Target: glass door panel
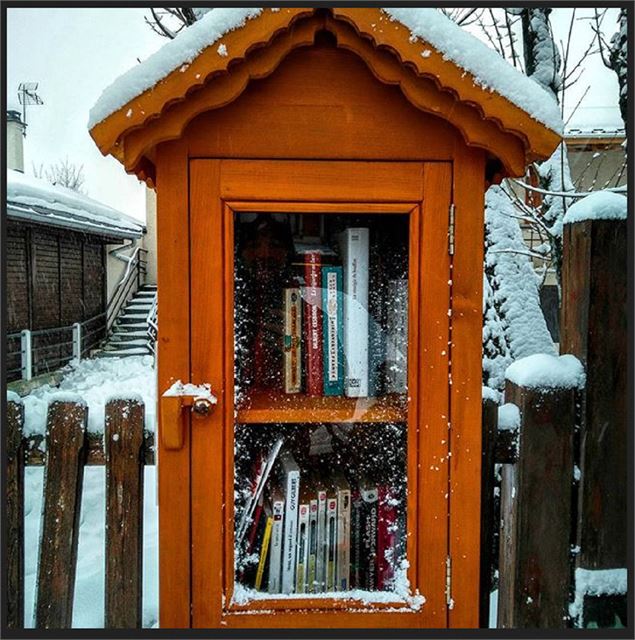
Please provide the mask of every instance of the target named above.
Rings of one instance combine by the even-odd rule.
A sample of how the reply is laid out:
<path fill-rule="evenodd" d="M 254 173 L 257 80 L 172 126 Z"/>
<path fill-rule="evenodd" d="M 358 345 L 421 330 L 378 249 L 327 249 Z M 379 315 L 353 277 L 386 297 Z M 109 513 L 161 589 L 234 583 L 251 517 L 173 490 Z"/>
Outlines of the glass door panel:
<path fill-rule="evenodd" d="M 234 263 L 234 602 L 243 603 L 264 598 L 297 597 L 355 598 L 365 601 L 387 601 L 404 590 L 407 563 L 408 445 L 409 404 L 408 381 L 408 324 L 410 216 L 396 213 L 279 213 L 269 212 L 233 213 Z"/>

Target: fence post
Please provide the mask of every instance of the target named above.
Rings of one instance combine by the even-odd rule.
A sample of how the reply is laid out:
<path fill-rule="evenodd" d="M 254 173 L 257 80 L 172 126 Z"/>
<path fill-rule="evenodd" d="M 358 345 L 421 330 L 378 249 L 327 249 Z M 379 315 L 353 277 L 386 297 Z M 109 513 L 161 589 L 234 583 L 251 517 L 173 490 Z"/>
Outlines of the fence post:
<path fill-rule="evenodd" d="M 21 359 L 22 379 L 27 381 L 32 379 L 32 335 L 30 330 L 26 329 L 21 331 Z"/>
<path fill-rule="evenodd" d="M 565 628 L 570 580 L 570 548 L 573 469 L 573 438 L 575 422 L 575 389 L 554 387 L 548 388 L 520 386 L 507 380 L 506 400 L 519 408 L 521 420 L 517 463 L 503 465 L 503 484 L 501 490 L 500 572 L 498 626 L 505 628 Z"/>
<path fill-rule="evenodd" d="M 106 565 L 105 588 L 105 628 L 141 628 L 142 624 L 143 475 L 144 469 L 144 404 L 138 400 L 112 400 L 106 404 L 105 417 L 106 491 Z"/>
<path fill-rule="evenodd" d="M 82 327 L 81 323 L 77 322 L 72 325 L 73 358 L 80 361 L 82 356 Z"/>
<path fill-rule="evenodd" d="M 21 401 L 9 399 L 7 406 L 7 432 L 6 441 L 7 463 L 6 489 L 7 539 L 7 627 L 14 629 L 23 628 L 24 624 L 24 449 L 22 435 L 24 416 L 24 408 Z"/>
<path fill-rule="evenodd" d="M 77 401 L 53 401 L 49 406 L 47 420 L 47 457 L 45 473 L 45 490 L 37 584 L 36 628 L 70 628 L 72 624 L 72 614 L 83 477 L 86 449 L 87 406 Z"/>
<path fill-rule="evenodd" d="M 628 237 L 626 219 L 612 220 L 584 220 L 564 225 L 563 266 L 563 294 L 561 331 L 563 348 L 577 356 L 585 365 L 587 372 L 587 383 L 581 398 L 580 425 L 580 464 L 581 478 L 578 496 L 577 543 L 580 550 L 576 558 L 576 569 L 589 571 L 620 569 L 626 574 L 628 541 L 627 534 L 628 475 L 627 400 L 628 356 L 627 279 Z M 615 592 L 597 593 L 592 597 L 585 596 L 578 584 L 574 613 L 578 625 L 585 627 L 592 622 L 600 626 L 613 626 L 616 614 L 626 625 L 626 596 Z"/>

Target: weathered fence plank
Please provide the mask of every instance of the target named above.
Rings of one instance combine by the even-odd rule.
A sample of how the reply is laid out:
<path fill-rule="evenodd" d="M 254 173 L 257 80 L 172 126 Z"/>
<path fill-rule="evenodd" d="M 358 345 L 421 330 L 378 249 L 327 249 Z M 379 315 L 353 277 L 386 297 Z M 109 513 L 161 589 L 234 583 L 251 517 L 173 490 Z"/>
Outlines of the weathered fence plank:
<path fill-rule="evenodd" d="M 573 467 L 573 439 L 575 420 L 575 390 L 555 388 L 545 389 L 519 387 L 507 381 L 506 400 L 519 406 L 521 418 L 518 460 L 515 465 L 504 465 L 502 497 L 501 552 L 500 559 L 499 626 L 506 628 L 543 628 L 556 629 L 566 627 L 566 621 L 570 579 L 570 550 Z"/>
<path fill-rule="evenodd" d="M 144 407 L 142 403 L 128 400 L 113 400 L 106 405 L 105 422 L 106 462 L 106 528 L 105 627 L 110 628 L 140 628 L 142 621 L 142 577 L 143 491 Z"/>
<path fill-rule="evenodd" d="M 22 436 L 22 430 L 24 418 L 24 408 L 21 402 L 9 401 L 7 405 L 7 423 L 6 448 L 7 460 L 6 495 L 7 575 L 7 627 L 14 629 L 23 627 L 24 611 L 24 450 Z"/>
<path fill-rule="evenodd" d="M 83 476 L 86 448 L 85 432 L 88 412 L 86 405 L 73 402 L 55 401 L 49 405 L 47 420 L 47 460 L 45 473 L 43 518 L 37 581 L 36 628 L 68 628 L 72 626 L 72 614 L 75 577 Z"/>
<path fill-rule="evenodd" d="M 498 405 L 493 399 L 484 399 L 482 406 L 482 454 L 481 477 L 481 549 L 479 626 L 486 629 L 489 624 L 489 599 L 492 582 L 491 577 L 492 558 L 494 551 L 495 510 L 494 505 L 494 488 L 495 480 L 494 473 L 495 453 L 497 437 L 497 423 Z"/>
<path fill-rule="evenodd" d="M 577 540 L 580 552 L 576 557 L 577 566 L 589 570 L 622 568 L 627 566 L 627 499 L 627 415 L 628 336 L 627 299 L 627 252 L 628 238 L 626 220 L 588 220 L 564 226 L 562 333 L 563 349 L 577 356 L 584 364 L 587 372 L 587 382 L 581 398 L 580 427 L 580 462 L 581 478 L 578 503 Z M 626 609 L 621 603 L 612 607 L 618 616 Z M 606 607 L 619 602 L 619 598 L 607 598 Z"/>

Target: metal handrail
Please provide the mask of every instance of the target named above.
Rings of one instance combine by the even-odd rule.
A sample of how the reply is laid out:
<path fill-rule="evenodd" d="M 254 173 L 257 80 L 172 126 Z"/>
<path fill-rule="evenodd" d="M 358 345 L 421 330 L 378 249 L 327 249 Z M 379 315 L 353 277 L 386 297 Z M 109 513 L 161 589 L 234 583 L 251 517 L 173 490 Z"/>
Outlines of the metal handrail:
<path fill-rule="evenodd" d="M 106 326 L 110 327 L 112 323 L 119 313 L 132 291 L 135 280 L 138 287 L 141 275 L 145 275 L 147 262 L 139 257 L 141 253 L 147 253 L 147 250 L 137 247 L 131 256 L 127 256 L 124 258 L 117 256 L 121 259 L 127 259 L 128 262 L 124 276 L 115 289 L 107 305 L 107 313 Z"/>

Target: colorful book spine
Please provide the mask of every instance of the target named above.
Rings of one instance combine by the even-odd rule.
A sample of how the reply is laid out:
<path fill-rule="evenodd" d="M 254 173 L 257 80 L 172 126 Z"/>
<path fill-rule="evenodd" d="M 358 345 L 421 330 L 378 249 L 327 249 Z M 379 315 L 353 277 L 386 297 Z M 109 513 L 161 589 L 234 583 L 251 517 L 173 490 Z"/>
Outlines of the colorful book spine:
<path fill-rule="evenodd" d="M 342 268 L 338 266 L 323 266 L 322 271 L 322 294 L 323 328 L 324 332 L 323 341 L 324 353 L 323 358 L 324 380 L 324 396 L 342 396 L 344 391 L 343 316 L 342 276 Z"/>
<path fill-rule="evenodd" d="M 361 500 L 361 496 L 358 488 L 351 490 L 351 562 L 350 583 L 352 589 L 361 588 L 362 584 L 361 573 L 364 560 L 362 553 L 362 543 L 361 520 L 362 513 Z"/>
<path fill-rule="evenodd" d="M 268 516 L 267 518 L 260 554 L 259 562 L 256 574 L 255 585 L 256 590 L 260 590 L 262 586 L 263 578 L 265 571 L 266 560 L 267 561 L 272 529 L 273 523 L 273 516 Z"/>
<path fill-rule="evenodd" d="M 345 363 L 344 393 L 348 397 L 367 397 L 369 390 L 369 355 L 368 351 L 369 335 L 368 301 L 369 279 L 369 228 L 346 228 L 340 236 L 341 250 L 344 271 L 343 280 L 344 301 L 343 318 L 343 340 Z"/>
<path fill-rule="evenodd" d="M 284 288 L 284 295 L 284 375 L 284 393 L 299 393 L 301 389 L 301 374 L 302 370 L 301 347 L 302 325 L 302 308 L 300 288 Z"/>
<path fill-rule="evenodd" d="M 323 396 L 323 350 L 322 346 L 323 338 L 321 303 L 321 253 L 316 251 L 309 251 L 304 254 L 304 274 L 305 280 L 304 331 L 305 345 L 304 354 L 305 358 L 306 392 L 307 396 Z"/>
<path fill-rule="evenodd" d="M 285 502 L 281 491 L 276 488 L 271 495 L 272 513 L 273 521 L 271 533 L 268 588 L 269 593 L 280 593 L 281 589 L 281 567 L 283 548 L 283 540 L 284 536 L 283 527 Z"/>
<path fill-rule="evenodd" d="M 378 560 L 378 492 L 377 487 L 368 485 L 360 487 L 361 509 L 361 527 L 362 531 L 361 538 L 361 556 L 366 561 L 362 564 L 361 581 L 360 589 L 373 590 L 377 589 L 378 582 L 377 578 Z"/>
<path fill-rule="evenodd" d="M 285 492 L 285 504 L 284 527 L 281 587 L 281 593 L 292 593 L 295 585 L 295 580 L 298 517 L 300 482 L 300 470 L 292 455 L 285 451 L 280 458 L 282 473 L 281 482 Z"/>
<path fill-rule="evenodd" d="M 378 489 L 377 548 L 377 582 L 379 590 L 391 590 L 394 573 L 398 524 L 396 507 L 397 503 L 393 489 L 382 484 Z"/>
<path fill-rule="evenodd" d="M 404 394 L 407 390 L 407 359 L 408 337 L 408 281 L 404 279 L 388 281 L 388 289 L 386 323 L 387 342 L 386 347 L 386 366 L 387 370 L 386 383 L 386 392 Z"/>
<path fill-rule="evenodd" d="M 337 497 L 327 497 L 326 523 L 325 566 L 325 591 L 330 592 L 335 591 L 336 587 L 337 543 Z"/>

